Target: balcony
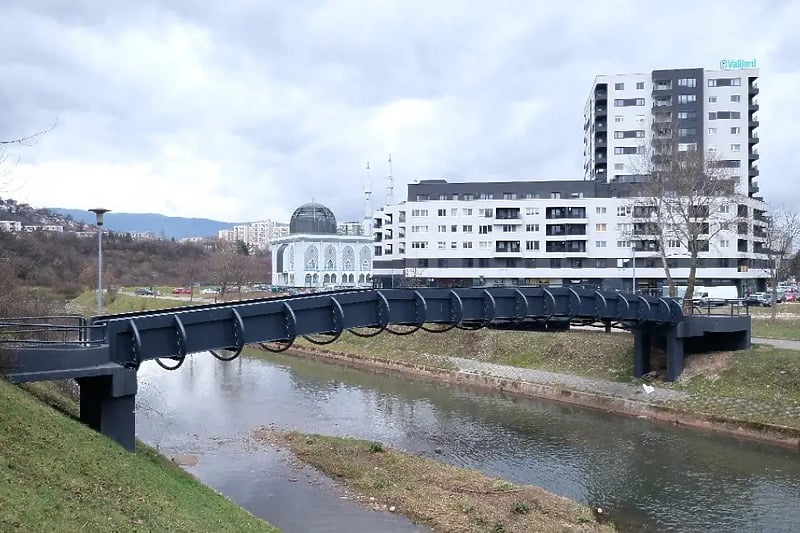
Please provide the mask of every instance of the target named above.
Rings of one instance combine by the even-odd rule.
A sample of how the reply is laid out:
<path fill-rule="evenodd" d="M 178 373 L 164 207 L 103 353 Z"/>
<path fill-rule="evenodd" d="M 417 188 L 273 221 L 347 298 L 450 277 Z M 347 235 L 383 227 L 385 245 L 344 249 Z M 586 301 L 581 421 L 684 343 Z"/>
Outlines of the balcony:
<path fill-rule="evenodd" d="M 497 220 L 510 221 L 521 221 L 521 213 L 519 208 L 497 208 L 495 212 L 496 218 Z"/>
<path fill-rule="evenodd" d="M 607 126 L 606 122 L 596 122 L 594 127 L 594 131 L 597 132 L 606 132 L 607 130 Z"/>
<path fill-rule="evenodd" d="M 740 252 L 744 253 L 748 252 L 748 241 L 745 239 L 738 239 L 737 242 L 737 251 Z"/>
<path fill-rule="evenodd" d="M 607 99 L 608 95 L 607 90 L 601 90 L 596 90 L 595 93 L 595 98 L 596 100 L 600 100 Z"/>
<path fill-rule="evenodd" d="M 754 100 L 755 101 L 751 101 L 749 105 L 749 111 L 754 112 L 758 111 L 759 110 L 759 106 L 758 102 Z"/>
<path fill-rule="evenodd" d="M 521 253 L 520 241 L 496 241 L 496 246 L 495 253 L 511 254 L 517 254 Z"/>
<path fill-rule="evenodd" d="M 600 117 L 604 117 L 607 116 L 607 108 L 605 107 L 598 106 L 596 107 L 595 108 L 595 116 L 596 118 Z"/>
<path fill-rule="evenodd" d="M 586 219 L 586 209 L 583 207 L 548 207 L 546 210 L 546 219 L 552 220 L 553 219 Z"/>
<path fill-rule="evenodd" d="M 750 150 L 749 155 L 749 160 L 751 161 L 755 161 L 759 159 L 759 154 L 757 149 L 754 148 Z"/>
<path fill-rule="evenodd" d="M 586 236 L 586 224 L 546 224 L 546 236 L 566 237 L 569 236 Z"/>
<path fill-rule="evenodd" d="M 754 178 L 759 176 L 760 174 L 758 167 L 753 167 L 749 169 L 749 174 L 748 172 L 749 177 Z"/>
<path fill-rule="evenodd" d="M 759 139 L 758 132 L 754 131 L 751 130 L 751 131 L 748 138 L 748 143 L 751 144 L 755 144 L 759 143 Z"/>
<path fill-rule="evenodd" d="M 759 88 L 757 82 L 754 81 L 749 84 L 748 92 L 750 96 L 755 96 L 759 94 Z"/>
<path fill-rule="evenodd" d="M 669 83 L 660 83 L 656 82 L 653 87 L 651 95 L 654 97 L 664 94 L 666 91 L 672 91 L 672 86 L 671 82 Z"/>
<path fill-rule="evenodd" d="M 757 118 L 751 117 L 748 122 L 748 126 L 751 128 L 755 128 L 759 127 L 760 123 Z"/>
<path fill-rule="evenodd" d="M 553 253 L 586 253 L 586 241 L 552 241 L 546 243 L 546 252 Z"/>

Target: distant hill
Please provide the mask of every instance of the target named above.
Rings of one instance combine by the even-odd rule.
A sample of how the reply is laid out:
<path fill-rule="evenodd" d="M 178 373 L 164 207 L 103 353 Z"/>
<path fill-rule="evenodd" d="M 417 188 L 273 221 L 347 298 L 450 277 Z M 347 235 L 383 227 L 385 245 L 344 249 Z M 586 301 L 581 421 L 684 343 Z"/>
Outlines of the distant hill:
<path fill-rule="evenodd" d="M 216 237 L 219 230 L 228 228 L 238 223 L 199 218 L 170 217 L 158 214 L 120 213 L 111 212 L 105 215 L 104 222 L 104 227 L 110 230 L 119 232 L 146 231 L 152 232 L 160 237 L 180 239 L 190 237 Z M 85 210 L 57 208 L 48 208 L 53 212 L 65 216 L 69 215 L 76 220 L 91 224 L 95 223 L 95 215 Z"/>

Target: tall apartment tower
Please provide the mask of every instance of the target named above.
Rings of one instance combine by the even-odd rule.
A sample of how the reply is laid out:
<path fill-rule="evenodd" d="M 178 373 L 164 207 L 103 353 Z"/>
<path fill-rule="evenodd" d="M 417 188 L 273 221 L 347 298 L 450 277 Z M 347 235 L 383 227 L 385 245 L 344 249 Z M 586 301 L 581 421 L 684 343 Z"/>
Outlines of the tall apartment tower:
<path fill-rule="evenodd" d="M 608 183 L 637 181 L 638 176 L 646 171 L 648 158 L 666 141 L 678 150 L 700 150 L 709 155 L 720 165 L 728 168 L 731 176 L 737 179 L 737 192 L 755 198 L 758 192 L 758 104 L 757 100 L 759 71 L 755 68 L 712 70 L 691 68 L 687 69 L 656 70 L 645 74 L 600 75 L 596 77 L 584 108 L 584 179 Z M 735 61 L 729 64 L 749 66 L 750 62 Z"/>

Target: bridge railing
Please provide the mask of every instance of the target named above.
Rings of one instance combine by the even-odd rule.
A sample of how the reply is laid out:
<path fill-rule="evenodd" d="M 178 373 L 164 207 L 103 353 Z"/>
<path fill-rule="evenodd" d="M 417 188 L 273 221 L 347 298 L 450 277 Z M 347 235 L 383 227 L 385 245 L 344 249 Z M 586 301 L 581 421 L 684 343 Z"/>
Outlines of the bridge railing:
<path fill-rule="evenodd" d="M 105 341 L 102 329 L 97 326 L 91 326 L 85 317 L 78 315 L 51 315 L 49 316 L 25 317 L 12 317 L 0 318 L 0 345 L 24 345 L 31 346 L 64 345 L 85 346 L 91 344 L 98 344 Z M 96 334 L 92 334 L 93 329 L 99 330 Z M 95 341 L 90 340 L 94 335 Z"/>

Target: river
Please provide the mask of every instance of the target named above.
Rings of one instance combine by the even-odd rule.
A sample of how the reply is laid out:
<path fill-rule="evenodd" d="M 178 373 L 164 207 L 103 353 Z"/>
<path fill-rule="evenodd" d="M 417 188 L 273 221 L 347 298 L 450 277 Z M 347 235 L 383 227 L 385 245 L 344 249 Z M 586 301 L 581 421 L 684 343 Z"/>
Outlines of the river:
<path fill-rule="evenodd" d="M 516 482 L 534 485 L 607 511 L 624 530 L 695 531 L 793 531 L 800 522 L 800 454 L 794 450 L 575 407 L 470 388 L 349 369 L 337 365 L 272 354 L 225 363 L 203 354 L 190 357 L 178 372 L 166 372 L 151 362 L 141 366 L 138 401 L 137 436 L 167 454 L 193 454 L 200 460 L 189 471 L 242 506 L 286 531 L 421 531 L 400 516 L 363 510 L 311 469 L 292 466 L 285 453 L 254 442 L 250 437 L 255 428 L 264 426 L 369 439 Z"/>

